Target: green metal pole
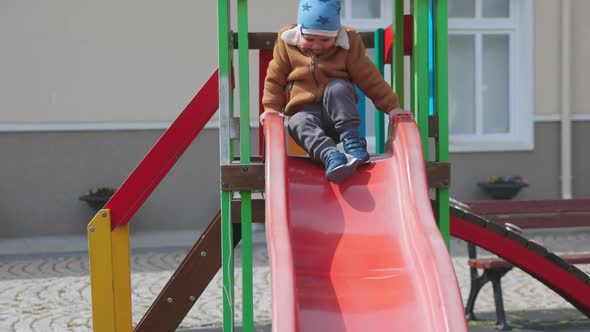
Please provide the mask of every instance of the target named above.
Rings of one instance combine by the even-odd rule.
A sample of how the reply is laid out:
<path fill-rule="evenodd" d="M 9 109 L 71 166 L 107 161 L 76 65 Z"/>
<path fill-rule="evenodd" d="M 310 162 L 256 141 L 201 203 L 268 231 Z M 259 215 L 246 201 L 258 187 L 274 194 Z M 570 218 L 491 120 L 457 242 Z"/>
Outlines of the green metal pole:
<path fill-rule="evenodd" d="M 404 70 L 404 58 L 405 54 L 404 45 L 404 0 L 394 0 L 394 41 L 393 45 L 391 79 L 394 92 L 398 95 L 398 99 L 400 107 L 405 108 Z M 391 131 L 391 122 L 388 125 L 388 136 Z"/>
<path fill-rule="evenodd" d="M 240 160 L 242 164 L 249 164 L 251 161 L 250 131 L 249 82 L 249 56 L 248 33 L 248 0 L 238 0 L 238 38 L 240 103 Z M 253 298 L 253 264 L 252 223 L 252 214 L 251 191 L 241 191 L 241 221 L 242 243 L 242 283 L 243 319 L 242 323 L 244 332 L 254 332 Z"/>
<path fill-rule="evenodd" d="M 434 57 L 435 64 L 434 68 L 435 86 L 434 96 L 435 98 L 435 109 L 439 121 L 438 136 L 436 139 L 436 160 L 442 162 L 449 162 L 449 138 L 448 115 L 448 13 L 447 0 L 434 0 L 434 40 L 435 44 Z M 447 245 L 450 250 L 450 214 L 449 201 L 450 197 L 449 188 L 437 190 L 436 195 L 438 212 L 437 216 L 437 220 L 440 230 Z"/>
<path fill-rule="evenodd" d="M 395 0 L 394 17 L 394 45 L 392 65 L 392 76 L 393 89 L 398 96 L 400 106 L 404 108 L 404 97 L 405 93 L 404 86 L 404 16 L 404 0 Z"/>
<path fill-rule="evenodd" d="M 233 157 L 230 138 L 230 119 L 232 111 L 232 104 L 231 59 L 232 47 L 231 49 L 230 13 L 229 0 L 218 0 L 218 46 L 219 52 L 218 56 L 219 68 L 219 105 L 220 165 L 225 165 L 230 164 Z M 221 190 L 222 246 L 223 310 L 223 330 L 227 332 L 233 332 L 234 328 L 234 267 L 233 244 L 233 236 L 231 220 L 231 202 L 232 192 Z"/>
<path fill-rule="evenodd" d="M 379 70 L 382 76 L 384 73 L 384 29 L 377 29 L 374 34 L 374 52 L 375 50 L 374 58 L 375 64 Z M 381 155 L 384 151 L 385 138 L 384 125 L 384 115 L 380 110 L 375 109 L 375 133 L 376 153 Z"/>
<path fill-rule="evenodd" d="M 429 89 L 428 54 L 428 0 L 413 0 L 412 10 L 414 19 L 414 33 L 413 44 L 412 67 L 412 86 L 413 90 L 412 97 L 412 107 L 418 126 L 422 141 L 423 151 L 425 159 L 429 160 L 429 149 L 428 124 L 429 116 L 428 111 Z"/>
<path fill-rule="evenodd" d="M 231 191 L 221 191 L 221 198 L 222 230 L 222 256 L 223 290 L 223 331 L 231 332 L 234 331 L 234 256 L 233 247 L 231 244 L 233 241 L 233 230 L 230 224 L 231 218 L 230 214 L 231 208 Z"/>

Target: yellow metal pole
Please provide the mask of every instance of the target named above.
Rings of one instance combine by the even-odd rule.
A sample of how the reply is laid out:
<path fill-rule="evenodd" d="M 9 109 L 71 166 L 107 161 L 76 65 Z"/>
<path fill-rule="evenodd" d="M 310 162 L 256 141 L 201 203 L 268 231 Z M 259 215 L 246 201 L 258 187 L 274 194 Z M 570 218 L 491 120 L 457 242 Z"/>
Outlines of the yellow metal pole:
<path fill-rule="evenodd" d="M 93 317 L 93 331 L 98 332 L 126 332 L 132 330 L 131 313 L 131 302 L 130 269 L 128 225 L 120 227 L 111 232 L 110 210 L 103 209 L 98 212 L 88 225 L 87 229 L 89 249 L 89 262 Z"/>
<path fill-rule="evenodd" d="M 120 225 L 111 232 L 111 248 L 113 267 L 113 275 L 114 299 L 116 326 L 118 332 L 128 332 L 132 331 L 132 315 L 131 292 L 130 250 L 129 235 L 129 224 Z"/>

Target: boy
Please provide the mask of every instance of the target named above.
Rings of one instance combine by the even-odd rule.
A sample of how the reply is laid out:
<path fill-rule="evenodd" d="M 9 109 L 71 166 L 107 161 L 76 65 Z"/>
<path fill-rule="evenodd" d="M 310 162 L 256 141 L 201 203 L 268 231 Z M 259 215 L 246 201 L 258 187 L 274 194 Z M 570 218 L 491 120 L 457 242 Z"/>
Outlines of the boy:
<path fill-rule="evenodd" d="M 267 113 L 283 113 L 289 117 L 288 129 L 295 142 L 306 150 L 312 160 L 324 163 L 327 179 L 334 183 L 340 183 L 355 172 L 359 165 L 369 162 L 370 157 L 359 131 L 360 119 L 356 106 L 358 98 L 354 89 L 354 83 L 370 98 L 378 109 L 391 117 L 404 111 L 399 108 L 397 96 L 365 53 L 365 49 L 359 34 L 351 28 L 340 25 L 341 0 L 301 0 L 298 11 L 297 25 L 290 25 L 280 30 L 273 52 L 273 58 L 269 65 L 265 81 L 263 99 L 265 111 L 261 116 L 261 123 Z M 341 153 L 336 147 L 337 142 L 342 142 L 346 154 Z"/>

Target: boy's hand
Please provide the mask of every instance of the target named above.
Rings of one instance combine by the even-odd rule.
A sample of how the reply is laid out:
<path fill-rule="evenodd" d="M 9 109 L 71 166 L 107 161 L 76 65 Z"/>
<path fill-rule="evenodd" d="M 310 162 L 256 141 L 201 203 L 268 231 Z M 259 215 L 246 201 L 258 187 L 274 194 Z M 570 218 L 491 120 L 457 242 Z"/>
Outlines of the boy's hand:
<path fill-rule="evenodd" d="M 261 125 L 264 125 L 264 120 L 266 116 L 270 114 L 274 114 L 284 117 L 283 113 L 273 109 L 265 109 L 265 111 L 260 115 L 259 120 Z"/>
<path fill-rule="evenodd" d="M 388 112 L 389 120 L 391 122 L 393 122 L 395 116 L 399 114 L 403 114 L 410 111 L 401 108 L 397 108 Z"/>

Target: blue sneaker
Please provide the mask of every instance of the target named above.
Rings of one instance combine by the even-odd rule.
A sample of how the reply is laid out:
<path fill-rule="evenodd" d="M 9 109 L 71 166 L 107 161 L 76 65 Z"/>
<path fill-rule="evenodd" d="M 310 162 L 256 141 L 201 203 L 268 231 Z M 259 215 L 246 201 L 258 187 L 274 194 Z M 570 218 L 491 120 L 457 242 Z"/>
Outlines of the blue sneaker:
<path fill-rule="evenodd" d="M 363 163 L 370 161 L 370 156 L 366 149 L 367 144 L 365 139 L 360 137 L 346 137 L 342 142 L 345 153 L 350 155 L 354 158 L 359 160 Z"/>
<path fill-rule="evenodd" d="M 338 184 L 342 182 L 354 173 L 359 163 L 353 159 L 354 160 L 349 161 L 345 154 L 338 151 L 335 151 L 327 155 L 326 155 L 323 161 L 326 169 L 326 176 L 329 181 Z"/>

